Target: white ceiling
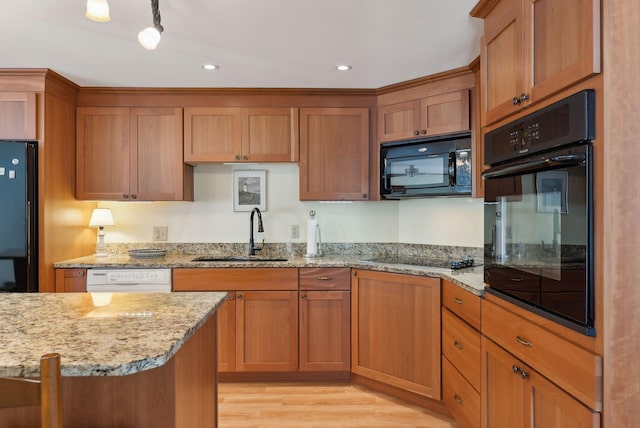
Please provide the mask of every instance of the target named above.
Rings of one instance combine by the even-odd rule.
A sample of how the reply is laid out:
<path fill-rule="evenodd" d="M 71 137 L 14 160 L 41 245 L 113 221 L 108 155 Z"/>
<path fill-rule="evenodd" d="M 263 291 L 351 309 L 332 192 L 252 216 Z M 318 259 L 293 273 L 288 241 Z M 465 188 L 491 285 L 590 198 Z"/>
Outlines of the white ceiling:
<path fill-rule="evenodd" d="M 478 0 L 159 0 L 163 31 L 161 43 L 155 51 L 146 51 L 137 43 L 137 32 L 152 24 L 150 0 L 109 0 L 111 21 L 107 23 L 93 22 L 84 17 L 86 0 L 0 0 L 0 68 L 50 68 L 82 86 L 145 87 L 278 87 L 301 88 L 376 88 L 467 65 L 478 55 L 482 22 L 468 14 Z M 206 72 L 199 66 L 208 62 L 220 65 L 220 70 Z M 333 68 L 340 63 L 350 64 L 354 68 L 347 72 L 338 72 Z"/>

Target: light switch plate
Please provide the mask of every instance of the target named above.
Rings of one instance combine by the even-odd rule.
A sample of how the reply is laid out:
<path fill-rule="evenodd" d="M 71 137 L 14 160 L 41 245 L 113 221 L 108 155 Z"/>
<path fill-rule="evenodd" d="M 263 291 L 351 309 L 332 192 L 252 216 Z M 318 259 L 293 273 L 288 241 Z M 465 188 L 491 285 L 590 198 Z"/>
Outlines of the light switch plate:
<path fill-rule="evenodd" d="M 159 241 L 167 241 L 168 230 L 168 226 L 153 226 L 153 240 L 154 242 Z"/>
<path fill-rule="evenodd" d="M 296 239 L 299 238 L 299 225 L 297 224 L 293 224 L 295 225 L 291 225 L 291 237 L 292 239 Z"/>

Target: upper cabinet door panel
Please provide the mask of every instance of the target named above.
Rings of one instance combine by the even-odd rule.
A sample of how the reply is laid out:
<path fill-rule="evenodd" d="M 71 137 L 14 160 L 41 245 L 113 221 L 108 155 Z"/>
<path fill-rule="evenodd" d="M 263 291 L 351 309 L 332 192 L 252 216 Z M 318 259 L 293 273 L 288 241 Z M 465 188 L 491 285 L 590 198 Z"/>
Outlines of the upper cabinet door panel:
<path fill-rule="evenodd" d="M 523 37 L 521 1 L 500 1 L 485 19 L 485 33 L 482 39 L 481 65 L 484 76 L 482 83 L 484 87 L 484 105 L 482 110 L 486 115 L 486 122 L 490 123 L 514 111 L 513 98 L 520 95 L 523 85 Z"/>
<path fill-rule="evenodd" d="M 469 101 L 469 90 L 462 90 L 428 97 L 422 100 L 420 109 L 423 126 L 426 131 L 426 136 L 432 136 L 470 130 Z"/>
<path fill-rule="evenodd" d="M 532 66 L 526 70 L 531 72 L 531 76 L 526 76 L 532 99 L 539 99 L 582 79 L 601 71 L 600 24 L 600 0 L 530 0 L 530 4 L 525 10 L 525 22 L 531 22 L 532 32 L 525 33 L 527 54 L 531 58 Z"/>
<path fill-rule="evenodd" d="M 230 162 L 241 161 L 242 146 L 241 142 L 242 114 L 242 108 L 204 107 L 206 108 L 184 108 L 184 159 L 186 163 L 209 162 Z"/>
<path fill-rule="evenodd" d="M 77 111 L 76 135 L 77 139 L 76 155 L 77 163 L 76 188 L 77 198 L 87 200 L 120 200 L 127 199 L 129 194 L 129 178 L 130 158 L 129 135 L 129 108 L 113 108 L 79 107 Z"/>
<path fill-rule="evenodd" d="M 18 139 L 33 140 L 37 138 L 36 125 L 36 92 L 0 92 L 0 139 Z"/>
<path fill-rule="evenodd" d="M 144 200 L 183 200 L 183 179 L 182 108 L 132 108 L 131 113 L 131 190 L 132 198 Z"/>
<path fill-rule="evenodd" d="M 294 162 L 298 161 L 299 134 L 298 129 L 298 108 L 243 108 L 242 113 L 242 160 L 252 162 Z"/>
<path fill-rule="evenodd" d="M 301 108 L 300 121 L 300 200 L 367 200 L 369 185 L 369 110 L 365 108 Z"/>
<path fill-rule="evenodd" d="M 407 139 L 419 136 L 420 132 L 420 100 L 413 100 L 405 102 L 379 107 L 378 112 L 378 137 L 379 141 L 390 141 Z"/>

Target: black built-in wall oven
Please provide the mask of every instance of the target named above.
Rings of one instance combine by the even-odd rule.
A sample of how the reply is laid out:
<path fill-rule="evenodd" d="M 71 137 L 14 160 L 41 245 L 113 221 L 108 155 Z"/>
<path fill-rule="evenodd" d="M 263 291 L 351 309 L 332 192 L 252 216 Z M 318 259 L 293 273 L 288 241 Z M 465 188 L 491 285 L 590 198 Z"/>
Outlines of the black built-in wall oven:
<path fill-rule="evenodd" d="M 484 135 L 485 161 L 491 167 L 482 174 L 485 181 L 484 225 L 484 273 L 487 292 L 498 296 L 584 334 L 594 336 L 593 222 L 593 179 L 592 142 L 595 134 L 595 95 L 593 90 L 585 90 Z"/>

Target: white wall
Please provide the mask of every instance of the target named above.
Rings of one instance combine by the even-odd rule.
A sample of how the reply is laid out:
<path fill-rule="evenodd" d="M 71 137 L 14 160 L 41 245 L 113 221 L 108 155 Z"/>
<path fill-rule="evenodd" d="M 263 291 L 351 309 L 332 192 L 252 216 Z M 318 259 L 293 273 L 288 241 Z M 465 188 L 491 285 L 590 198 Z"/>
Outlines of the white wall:
<path fill-rule="evenodd" d="M 201 165 L 195 168 L 195 202 L 100 202 L 100 207 L 112 208 L 116 226 L 106 229 L 106 243 L 152 242 L 152 226 L 168 226 L 168 242 L 248 242 L 249 230 L 249 212 L 233 212 L 232 193 L 232 169 L 267 169 L 267 209 L 263 214 L 265 242 L 286 242 L 290 237 L 291 225 L 299 225 L 300 237 L 292 242 L 306 242 L 306 225 L 310 210 L 315 210 L 322 230 L 322 241 L 327 242 L 395 242 L 467 246 L 482 246 L 482 201 L 470 198 L 436 198 L 400 201 L 337 203 L 299 202 L 298 164 L 262 164 L 258 165 Z"/>

